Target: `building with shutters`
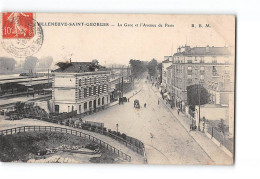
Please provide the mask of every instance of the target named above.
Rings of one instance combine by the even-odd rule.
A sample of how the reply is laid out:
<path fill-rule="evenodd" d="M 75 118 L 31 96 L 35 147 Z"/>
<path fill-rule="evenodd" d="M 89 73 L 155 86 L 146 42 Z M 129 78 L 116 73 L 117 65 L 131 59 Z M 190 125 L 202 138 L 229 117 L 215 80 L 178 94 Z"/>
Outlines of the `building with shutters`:
<path fill-rule="evenodd" d="M 110 82 L 110 71 L 103 67 L 93 69 L 90 62 L 72 62 L 65 68 L 59 68 L 53 71 L 52 94 L 52 99 L 51 101 L 53 112 L 57 112 L 59 113 L 66 112 L 77 111 L 78 114 L 95 112 L 105 108 L 110 102 L 110 95 L 111 91 Z"/>
<path fill-rule="evenodd" d="M 169 76 L 168 75 L 167 85 L 170 86 L 167 91 L 167 95 L 173 106 L 175 106 L 184 111 L 187 104 L 187 87 L 191 85 L 200 84 L 206 88 L 210 95 L 210 104 L 223 105 L 228 106 L 229 102 L 229 98 L 230 94 L 234 95 L 234 80 L 233 78 L 234 74 L 234 70 L 233 66 L 234 58 L 231 54 L 228 47 L 216 47 L 212 46 L 200 47 L 191 47 L 186 45 L 178 48 L 176 53 L 173 55 L 172 62 L 171 66 L 167 68 Z"/>

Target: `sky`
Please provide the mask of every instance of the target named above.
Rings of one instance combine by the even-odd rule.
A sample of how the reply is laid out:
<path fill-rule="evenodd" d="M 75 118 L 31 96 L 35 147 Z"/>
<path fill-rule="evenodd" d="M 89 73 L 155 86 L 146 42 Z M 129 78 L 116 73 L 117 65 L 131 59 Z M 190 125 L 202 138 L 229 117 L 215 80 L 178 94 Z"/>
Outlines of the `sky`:
<path fill-rule="evenodd" d="M 43 44 L 38 52 L 31 55 L 40 58 L 47 56 L 53 56 L 54 62 L 65 61 L 71 58 L 73 62 L 90 61 L 94 59 L 98 59 L 101 65 L 117 64 L 116 63 L 127 65 L 130 59 L 136 59 L 149 61 L 153 58 L 159 61 L 163 61 L 164 57 L 174 54 L 178 47 L 186 44 L 192 46 L 231 46 L 234 50 L 235 38 L 235 20 L 234 16 L 194 15 L 145 15 L 101 14 L 66 14 L 38 13 L 33 15 L 36 21 L 41 23 L 56 22 L 62 22 L 73 23 L 77 22 L 90 23 L 108 23 L 111 25 L 99 27 L 94 26 L 47 26 L 42 24 L 44 39 Z M 1 44 L 0 49 L 0 56 L 12 57 L 19 61 L 25 60 L 23 58 L 18 58 L 7 52 Z M 141 23 L 156 25 L 156 27 L 140 27 Z M 124 27 L 125 23 L 134 25 L 132 27 Z M 170 24 L 175 27 L 165 27 L 165 24 Z M 198 28 L 198 24 L 202 24 L 205 28 Z M 210 29 L 204 26 L 209 23 Z M 164 27 L 157 27 L 159 23 Z M 197 28 L 191 27 L 193 23 Z M 120 28 L 118 23 L 123 25 Z M 134 26 L 138 23 L 138 27 Z"/>

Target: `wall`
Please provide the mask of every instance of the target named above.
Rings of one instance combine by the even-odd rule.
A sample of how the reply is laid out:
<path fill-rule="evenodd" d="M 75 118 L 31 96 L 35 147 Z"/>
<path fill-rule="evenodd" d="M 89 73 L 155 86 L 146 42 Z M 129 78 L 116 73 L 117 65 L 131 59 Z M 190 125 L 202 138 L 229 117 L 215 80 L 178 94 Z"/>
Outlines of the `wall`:
<path fill-rule="evenodd" d="M 55 76 L 54 85 L 56 87 L 75 87 L 76 82 L 75 81 L 75 77 L 71 76 Z"/>
<path fill-rule="evenodd" d="M 56 101 L 75 101 L 75 89 L 59 89 L 55 88 L 54 90 L 55 98 Z"/>
<path fill-rule="evenodd" d="M 201 106 L 200 111 L 200 118 L 202 118 L 204 117 L 208 120 L 220 120 L 221 118 L 225 120 L 228 120 L 226 119 L 228 111 L 228 107 L 222 107 L 218 105 L 213 105 L 209 104 L 207 105 Z M 199 107 L 200 106 L 196 106 L 195 109 L 195 118 L 198 119 L 199 113 L 198 115 Z"/>

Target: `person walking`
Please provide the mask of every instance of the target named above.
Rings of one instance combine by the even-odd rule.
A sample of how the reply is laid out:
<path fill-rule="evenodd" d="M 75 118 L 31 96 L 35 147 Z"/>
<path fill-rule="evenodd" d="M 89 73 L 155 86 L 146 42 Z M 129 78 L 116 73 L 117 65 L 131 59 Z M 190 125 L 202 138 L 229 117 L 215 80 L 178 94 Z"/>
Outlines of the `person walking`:
<path fill-rule="evenodd" d="M 159 98 L 158 100 L 158 106 L 159 104 Z"/>
<path fill-rule="evenodd" d="M 144 107 L 146 108 L 146 103 L 144 103 Z"/>

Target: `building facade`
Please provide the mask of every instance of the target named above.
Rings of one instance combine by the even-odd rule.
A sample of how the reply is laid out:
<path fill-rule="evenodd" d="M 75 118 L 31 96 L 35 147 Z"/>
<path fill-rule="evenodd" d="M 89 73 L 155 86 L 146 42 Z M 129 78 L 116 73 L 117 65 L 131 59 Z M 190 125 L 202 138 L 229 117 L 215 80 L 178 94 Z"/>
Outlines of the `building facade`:
<path fill-rule="evenodd" d="M 173 105 L 179 107 L 183 112 L 187 103 L 187 87 L 191 85 L 199 84 L 206 88 L 210 95 L 210 103 L 215 104 L 228 105 L 229 99 L 229 94 L 234 93 L 234 85 L 232 82 L 231 77 L 232 65 L 231 64 L 234 60 L 229 51 L 228 47 L 208 47 L 210 46 L 202 47 L 192 47 L 184 45 L 186 46 L 178 47 L 177 52 L 173 56 L 172 64 L 168 70 L 171 72 L 171 78 L 168 83 L 172 88 L 168 88 L 169 98 Z"/>
<path fill-rule="evenodd" d="M 166 56 L 165 55 L 164 60 L 162 63 L 162 82 L 161 87 L 163 92 L 165 92 L 167 88 L 167 79 L 168 75 L 167 74 L 168 70 L 167 68 L 172 65 L 172 56 Z"/>
<path fill-rule="evenodd" d="M 91 69 L 91 63 L 85 62 L 71 62 L 69 66 L 65 69 L 58 69 L 53 72 L 52 98 L 52 104 L 53 112 L 58 112 L 58 113 L 75 111 L 76 110 L 78 114 L 86 113 L 90 113 L 105 108 L 110 102 L 110 94 L 111 90 L 110 83 L 110 72 L 104 68 L 96 69 L 95 70 Z"/>

